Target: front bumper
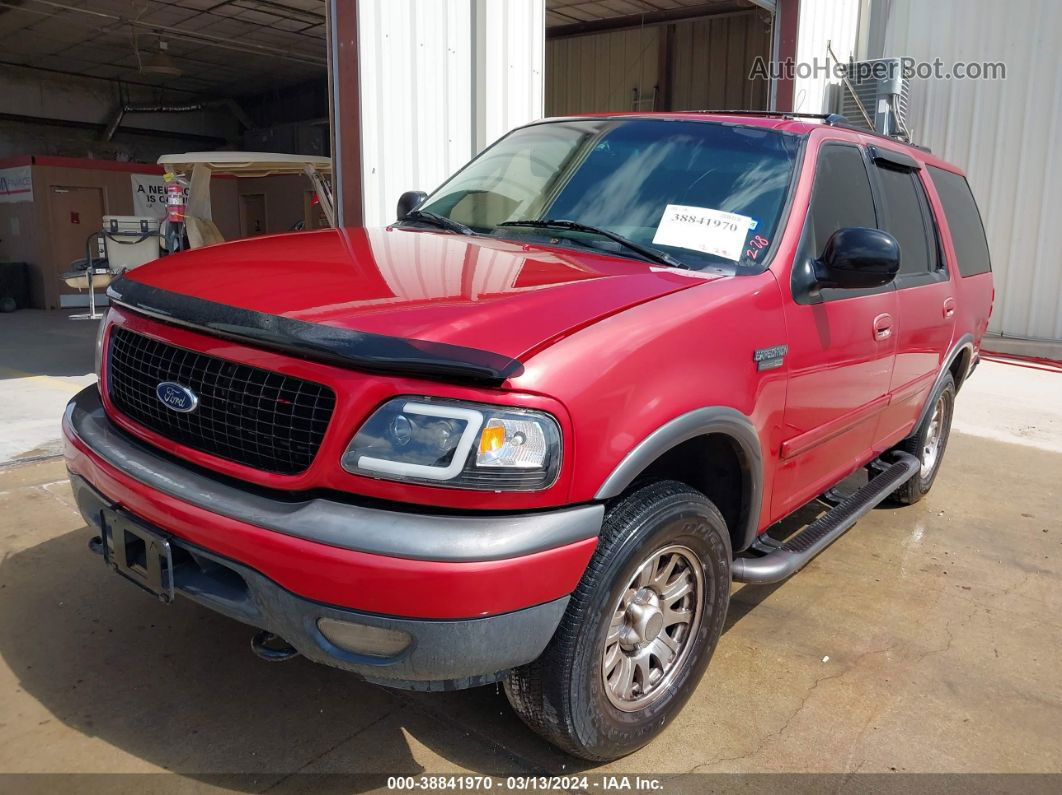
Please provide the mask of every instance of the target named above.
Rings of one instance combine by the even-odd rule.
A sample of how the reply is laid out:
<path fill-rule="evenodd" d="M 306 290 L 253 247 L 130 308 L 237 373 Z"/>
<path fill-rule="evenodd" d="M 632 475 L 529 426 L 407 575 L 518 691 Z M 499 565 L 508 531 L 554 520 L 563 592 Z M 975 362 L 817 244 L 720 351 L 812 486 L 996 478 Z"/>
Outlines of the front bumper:
<path fill-rule="evenodd" d="M 65 456 L 80 509 L 88 523 L 99 528 L 102 509 L 117 506 L 168 537 L 184 564 L 174 568 L 174 590 L 214 610 L 283 637 L 306 657 L 357 672 L 370 681 L 418 689 L 445 689 L 483 684 L 538 656 L 549 641 L 594 550 L 604 508 L 594 505 L 544 513 L 494 516 L 429 516 L 372 508 L 324 498 L 298 499 L 252 490 L 179 462 L 128 437 L 106 418 L 95 386 L 73 398 L 64 416 Z M 389 657 L 359 654 L 338 647 L 322 634 L 316 622 L 322 617 L 405 633 L 412 639 L 407 648 Z"/>

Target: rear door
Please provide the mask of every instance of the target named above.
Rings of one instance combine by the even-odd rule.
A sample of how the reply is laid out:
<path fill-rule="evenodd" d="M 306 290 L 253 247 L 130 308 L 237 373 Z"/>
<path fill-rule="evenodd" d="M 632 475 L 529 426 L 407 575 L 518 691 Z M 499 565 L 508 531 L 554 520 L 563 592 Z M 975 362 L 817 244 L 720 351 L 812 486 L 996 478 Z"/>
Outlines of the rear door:
<path fill-rule="evenodd" d="M 886 409 L 895 349 L 896 294 L 892 284 L 872 289 L 825 289 L 810 292 L 802 286 L 802 275 L 819 258 L 830 236 L 840 228 L 879 226 L 866 160 L 862 148 L 851 143 L 825 142 L 817 153 L 815 182 L 800 246 L 794 260 L 791 278 L 792 301 L 786 303 L 786 320 L 789 338 L 787 361 L 790 368 L 781 459 L 772 501 L 773 517 L 782 516 L 825 490 L 868 459 L 881 413 Z"/>
<path fill-rule="evenodd" d="M 871 147 L 872 172 L 879 193 L 881 228 L 893 235 L 900 245 L 901 269 L 895 281 L 897 302 L 896 327 L 896 359 L 890 382 L 890 402 L 880 421 L 875 447 L 879 450 L 891 446 L 909 433 L 931 391 L 950 348 L 954 333 L 956 304 L 953 286 L 945 264 L 940 234 L 927 197 L 923 170 L 912 158 L 877 147 Z"/>

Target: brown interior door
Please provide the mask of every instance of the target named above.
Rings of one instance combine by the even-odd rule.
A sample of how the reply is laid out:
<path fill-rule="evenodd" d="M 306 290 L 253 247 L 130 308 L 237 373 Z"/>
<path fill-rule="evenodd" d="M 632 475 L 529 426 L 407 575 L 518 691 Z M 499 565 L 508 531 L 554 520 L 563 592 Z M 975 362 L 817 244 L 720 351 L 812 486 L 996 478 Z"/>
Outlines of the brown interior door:
<path fill-rule="evenodd" d="M 244 194 L 240 196 L 241 232 L 243 237 L 247 237 L 261 235 L 267 233 L 266 208 L 266 201 L 265 194 Z"/>
<path fill-rule="evenodd" d="M 59 279 L 61 274 L 71 269 L 71 262 L 86 257 L 86 242 L 88 237 L 102 229 L 104 209 L 102 189 L 94 187 L 79 187 L 51 186 L 50 191 L 50 228 L 52 251 L 52 274 L 49 278 L 53 285 L 48 291 L 49 295 L 79 294 L 77 290 L 69 287 Z M 96 246 L 92 245 L 92 256 L 97 256 Z M 58 305 L 49 300 L 49 305 Z"/>
<path fill-rule="evenodd" d="M 102 229 L 104 208 L 101 188 L 52 186 L 50 203 L 53 259 L 60 272 L 68 271 L 71 262 L 86 256 L 86 241 L 89 235 Z"/>

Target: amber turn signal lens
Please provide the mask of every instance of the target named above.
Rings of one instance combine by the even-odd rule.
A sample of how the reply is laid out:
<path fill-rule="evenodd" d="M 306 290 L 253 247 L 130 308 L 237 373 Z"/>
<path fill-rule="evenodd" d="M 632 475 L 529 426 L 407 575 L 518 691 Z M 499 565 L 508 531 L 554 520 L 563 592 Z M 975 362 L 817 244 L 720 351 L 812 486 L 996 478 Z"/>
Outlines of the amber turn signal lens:
<path fill-rule="evenodd" d="M 501 426 L 486 427 L 481 434 L 479 449 L 480 454 L 495 452 L 499 450 L 504 446 L 505 440 L 505 428 Z"/>

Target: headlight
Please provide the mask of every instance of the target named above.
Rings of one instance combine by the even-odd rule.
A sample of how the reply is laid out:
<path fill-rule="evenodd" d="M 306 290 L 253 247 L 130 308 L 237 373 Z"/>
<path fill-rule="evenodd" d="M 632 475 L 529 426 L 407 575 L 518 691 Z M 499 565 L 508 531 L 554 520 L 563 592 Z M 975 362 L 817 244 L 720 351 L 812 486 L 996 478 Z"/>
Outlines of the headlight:
<path fill-rule="evenodd" d="M 103 317 L 99 321 L 99 326 L 97 332 L 95 344 L 95 372 L 98 380 L 101 377 L 102 369 L 104 337 L 107 325 L 109 310 L 105 310 Z"/>
<path fill-rule="evenodd" d="M 544 489 L 555 481 L 561 460 L 560 432 L 556 421 L 544 412 L 423 398 L 402 397 L 391 400 L 374 412 L 358 431 L 342 457 L 342 466 L 351 473 L 384 479 L 419 482 L 448 487 L 505 491 L 532 491 Z"/>

